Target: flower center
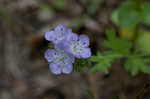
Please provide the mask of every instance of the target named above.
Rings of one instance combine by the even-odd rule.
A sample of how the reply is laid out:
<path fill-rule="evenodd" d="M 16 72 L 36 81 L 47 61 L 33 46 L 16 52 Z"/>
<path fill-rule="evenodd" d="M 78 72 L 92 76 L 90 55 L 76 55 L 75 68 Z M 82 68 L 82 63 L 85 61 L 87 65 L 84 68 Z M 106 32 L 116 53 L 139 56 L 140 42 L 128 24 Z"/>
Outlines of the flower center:
<path fill-rule="evenodd" d="M 54 56 L 54 63 L 55 63 L 59 65 L 64 65 L 69 64 L 70 57 L 69 59 L 69 57 L 65 52 L 61 51 L 59 52 L 57 51 Z"/>
<path fill-rule="evenodd" d="M 78 41 L 74 42 L 73 42 L 70 47 L 71 51 L 75 54 L 77 54 L 81 53 L 83 48 L 80 42 Z"/>

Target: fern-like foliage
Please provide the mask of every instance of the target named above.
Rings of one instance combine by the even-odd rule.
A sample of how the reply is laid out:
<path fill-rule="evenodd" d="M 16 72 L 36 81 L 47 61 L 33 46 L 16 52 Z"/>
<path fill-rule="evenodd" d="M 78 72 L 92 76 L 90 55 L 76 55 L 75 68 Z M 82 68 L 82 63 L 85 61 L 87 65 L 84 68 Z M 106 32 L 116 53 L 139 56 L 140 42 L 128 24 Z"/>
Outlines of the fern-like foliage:
<path fill-rule="evenodd" d="M 106 74 L 110 73 L 109 72 L 108 70 L 109 68 L 112 64 L 116 57 L 117 56 L 114 56 L 102 55 L 99 51 L 96 56 L 92 56 L 90 59 L 91 63 L 92 61 L 94 65 L 95 64 L 90 70 L 90 72 L 94 72 L 98 70 L 101 71 L 102 71 Z"/>
<path fill-rule="evenodd" d="M 150 73 L 150 65 L 149 67 L 150 62 L 150 58 L 148 57 L 143 56 L 145 55 L 141 55 L 137 53 L 133 53 L 133 55 L 129 56 L 126 60 L 125 64 L 124 65 L 126 70 L 130 71 L 132 75 L 133 76 L 138 75 L 136 74 L 140 71 L 144 73 Z"/>
<path fill-rule="evenodd" d="M 104 47 L 110 49 L 111 53 L 113 54 L 116 53 L 114 54 L 118 53 L 116 54 L 126 55 L 130 54 L 130 50 L 132 46 L 132 43 L 127 40 L 128 39 L 122 38 L 118 38 L 116 35 L 115 30 L 111 29 L 107 29 L 109 30 L 106 30 L 106 35 L 108 39 L 109 40 L 105 40 L 104 43 Z"/>
<path fill-rule="evenodd" d="M 112 63 L 122 58 L 123 56 L 128 55 L 130 54 L 130 50 L 132 46 L 132 43 L 131 43 L 127 40 L 123 38 L 118 38 L 116 35 L 115 30 L 111 29 L 108 29 L 106 32 L 107 40 L 104 41 L 104 47 L 108 49 L 108 50 L 103 52 L 103 54 L 99 52 L 98 52 L 96 56 L 92 56 L 90 59 L 90 61 L 94 63 L 95 64 L 90 70 L 90 72 L 94 72 L 98 70 L 101 71 L 102 71 L 107 74 L 108 72 L 109 74 L 109 67 L 111 67 Z"/>
<path fill-rule="evenodd" d="M 93 65 L 91 69 L 90 68 L 90 72 L 101 71 L 102 71 L 106 74 L 109 73 L 109 69 L 113 63 L 118 61 L 123 58 L 125 61 L 124 66 L 126 70 L 131 72 L 132 76 L 135 76 L 140 71 L 144 73 L 150 73 L 150 65 L 149 67 L 150 61 L 150 57 L 149 59 L 148 55 L 143 55 L 143 54 L 138 52 L 136 48 L 134 51 L 131 51 L 131 49 L 133 46 L 133 44 L 124 38 L 118 37 L 116 35 L 115 31 L 112 29 L 110 29 L 106 31 L 107 40 L 105 40 L 104 45 L 104 47 L 108 49 L 102 53 L 100 52 L 96 52 L 98 53 L 94 56 L 91 56 L 91 58 L 89 60 Z"/>

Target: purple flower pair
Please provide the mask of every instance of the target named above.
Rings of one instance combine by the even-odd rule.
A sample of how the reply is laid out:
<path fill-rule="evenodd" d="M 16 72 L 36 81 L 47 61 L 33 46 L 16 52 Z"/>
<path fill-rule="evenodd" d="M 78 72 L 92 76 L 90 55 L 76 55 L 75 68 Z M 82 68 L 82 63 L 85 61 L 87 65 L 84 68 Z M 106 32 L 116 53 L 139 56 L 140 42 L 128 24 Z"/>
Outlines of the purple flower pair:
<path fill-rule="evenodd" d="M 91 55 L 91 51 L 89 47 L 89 40 L 88 36 L 84 35 L 82 35 L 78 36 L 77 34 L 73 33 L 71 29 L 67 28 L 64 24 L 60 24 L 53 30 L 46 32 L 45 35 L 46 40 L 53 42 L 54 46 L 55 44 L 55 49 L 49 49 L 45 52 L 45 56 L 46 60 L 50 63 L 49 68 L 50 66 L 50 71 L 54 74 L 62 74 L 60 73 L 68 74 L 72 72 L 73 68 L 72 64 L 74 63 L 75 57 L 80 58 L 89 58 Z"/>

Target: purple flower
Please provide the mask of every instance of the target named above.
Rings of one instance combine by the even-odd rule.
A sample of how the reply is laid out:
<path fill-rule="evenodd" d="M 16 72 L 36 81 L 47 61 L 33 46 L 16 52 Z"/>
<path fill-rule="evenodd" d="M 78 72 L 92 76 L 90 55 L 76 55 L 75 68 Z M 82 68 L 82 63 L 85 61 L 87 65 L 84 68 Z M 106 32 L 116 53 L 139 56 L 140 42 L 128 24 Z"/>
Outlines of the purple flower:
<path fill-rule="evenodd" d="M 70 53 L 77 57 L 78 58 L 89 58 L 91 55 L 91 51 L 89 47 L 88 48 L 89 44 L 89 39 L 87 35 L 82 35 L 78 36 L 77 34 L 73 33 L 70 31 L 67 37 L 67 41 L 65 43 L 66 47 L 67 46 L 66 50 Z"/>
<path fill-rule="evenodd" d="M 52 73 L 57 75 L 62 73 L 67 74 L 71 73 L 73 69 L 72 63 L 74 63 L 74 56 L 68 53 L 67 53 L 63 50 L 61 45 L 56 45 L 56 50 L 54 49 L 49 49 L 45 52 L 45 56 L 46 60 L 51 64 L 49 64 L 50 70 Z"/>
<path fill-rule="evenodd" d="M 46 32 L 45 35 L 46 40 L 51 41 L 55 44 L 57 44 L 63 41 L 64 40 L 65 40 L 67 33 L 68 35 L 68 30 L 66 26 L 63 24 L 58 25 L 54 30 L 53 30 Z"/>
<path fill-rule="evenodd" d="M 66 27 L 65 25 L 61 24 L 60 23 L 55 29 L 45 33 L 45 36 L 46 40 L 53 42 L 55 49 L 49 49 L 46 51 L 45 52 L 44 56 L 49 63 L 50 70 L 52 73 L 57 75 L 62 73 L 67 74 L 71 73 L 73 69 L 72 63 L 73 64 L 75 60 L 74 57 L 81 58 L 89 58 L 91 55 L 91 51 L 89 47 L 89 39 L 87 35 L 82 35 L 78 36 L 77 34 L 73 33 L 71 29 Z"/>

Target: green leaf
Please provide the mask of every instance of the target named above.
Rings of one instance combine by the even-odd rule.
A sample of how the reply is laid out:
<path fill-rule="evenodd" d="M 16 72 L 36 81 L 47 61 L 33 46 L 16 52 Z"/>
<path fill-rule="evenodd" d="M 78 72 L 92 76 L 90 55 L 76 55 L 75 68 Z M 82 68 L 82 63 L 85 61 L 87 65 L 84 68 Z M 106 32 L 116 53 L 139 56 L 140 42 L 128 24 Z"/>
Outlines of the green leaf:
<path fill-rule="evenodd" d="M 119 20 L 118 16 L 119 10 L 116 10 L 112 12 L 111 20 L 115 25 L 119 26 Z"/>
<path fill-rule="evenodd" d="M 138 73 L 140 71 L 144 73 L 150 73 L 150 68 L 149 64 L 150 62 L 150 58 L 147 58 L 140 56 L 136 54 L 132 55 L 134 56 L 129 57 L 126 61 L 124 67 L 125 65 L 125 69 L 131 72 L 132 76 L 136 76 Z"/>
<path fill-rule="evenodd" d="M 119 9 L 118 16 L 118 18 L 119 26 L 125 28 L 129 27 L 133 27 L 137 24 L 141 22 L 143 18 L 143 16 L 141 12 L 138 8 L 136 2 L 128 1 L 124 3 L 123 3 Z"/>
<path fill-rule="evenodd" d="M 90 57 L 90 61 L 94 62 L 98 62 L 102 55 L 100 52 L 97 52 L 97 56 L 92 56 Z"/>
<path fill-rule="evenodd" d="M 150 2 L 145 2 L 140 5 L 143 7 L 141 7 L 143 11 L 144 19 L 144 24 L 150 25 Z"/>
<path fill-rule="evenodd" d="M 142 72 L 147 73 L 149 74 L 150 72 L 150 66 L 146 65 L 141 68 Z"/>
<path fill-rule="evenodd" d="M 117 53 L 123 55 L 128 55 L 130 52 L 131 46 L 132 48 L 132 43 L 127 40 L 128 39 L 122 38 L 117 38 L 115 35 L 115 34 L 114 30 L 107 30 L 106 37 L 107 35 L 108 40 L 105 40 L 104 43 L 104 47 L 108 48 L 109 49 L 113 51 L 111 52 Z"/>
<path fill-rule="evenodd" d="M 125 67 L 126 70 L 130 70 L 132 75 L 133 76 L 134 76 L 138 73 L 140 65 L 141 64 L 137 64 L 140 63 L 138 60 L 133 58 L 130 58 L 126 60 Z"/>
<path fill-rule="evenodd" d="M 54 45 L 51 43 L 49 43 L 49 47 L 50 49 L 54 49 Z"/>
<path fill-rule="evenodd" d="M 110 56 L 104 55 L 102 55 L 99 51 L 96 56 L 91 56 L 90 61 L 95 63 L 95 64 L 90 70 L 90 72 L 94 72 L 98 70 L 101 71 L 102 71 L 106 74 L 110 73 L 109 72 L 108 70 L 110 66 L 111 66 L 113 62 L 116 58 L 116 56 L 112 56 L 108 55 Z"/>
<path fill-rule="evenodd" d="M 150 54 L 150 45 L 149 47 L 150 41 L 150 32 L 148 31 L 144 31 L 142 32 L 141 33 L 141 34 L 136 41 L 137 46 L 139 49 L 145 53 Z"/>
<path fill-rule="evenodd" d="M 106 31 L 106 35 L 108 40 L 112 40 L 116 39 L 116 33 L 114 29 L 107 29 Z"/>

